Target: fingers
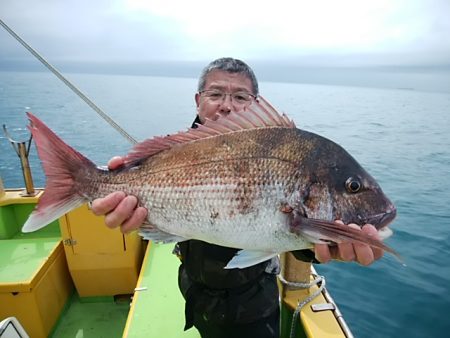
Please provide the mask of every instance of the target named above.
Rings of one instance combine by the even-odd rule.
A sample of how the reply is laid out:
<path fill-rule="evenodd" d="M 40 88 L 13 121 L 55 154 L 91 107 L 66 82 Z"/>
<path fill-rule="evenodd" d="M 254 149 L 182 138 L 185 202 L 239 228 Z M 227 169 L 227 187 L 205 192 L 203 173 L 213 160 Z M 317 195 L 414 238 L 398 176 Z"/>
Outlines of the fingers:
<path fill-rule="evenodd" d="M 353 247 L 356 255 L 356 261 L 360 264 L 366 266 L 370 265 L 376 260 L 382 257 L 383 253 L 383 249 L 374 248 L 366 244 L 358 243 L 354 243 Z M 375 239 L 379 239 L 378 232 L 376 228 L 373 225 L 367 224 L 362 227 L 361 231 L 365 232 L 368 235 Z"/>
<path fill-rule="evenodd" d="M 137 207 L 138 201 L 135 196 L 128 196 L 123 192 L 119 191 L 108 195 L 108 196 L 94 200 L 91 208 L 94 214 L 98 216 L 105 215 L 105 224 L 110 228 L 115 228 L 120 226 L 123 233 L 127 233 L 138 228 L 145 220 L 148 212 L 144 207 Z M 114 170 L 120 167 L 124 164 L 124 158 L 116 156 L 109 160 L 107 169 Z"/>
<path fill-rule="evenodd" d="M 366 266 L 372 264 L 375 260 L 380 259 L 383 255 L 383 249 L 374 248 L 366 244 L 360 243 L 354 243 L 344 242 L 339 244 L 336 246 L 332 246 L 325 244 L 315 244 L 315 253 L 316 259 L 322 263 L 326 263 L 332 259 L 339 259 L 345 261 L 355 261 L 362 265 Z M 362 230 L 357 224 L 349 224 L 348 226 L 362 231 L 375 239 L 379 239 L 377 230 L 373 225 L 367 224 L 362 227 Z M 345 226 L 340 220 L 335 222 L 340 223 Z"/>
<path fill-rule="evenodd" d="M 341 243 L 337 245 L 339 246 L 324 244 L 315 244 L 315 255 L 316 259 L 322 263 L 326 263 L 333 259 L 337 259 L 345 261 L 351 261 L 355 260 L 356 256 L 352 243 Z M 341 226 L 346 226 L 342 221 L 338 220 L 335 222 L 343 225 Z M 359 229 L 357 225 L 353 224 L 352 227 L 355 226 Z"/>
<path fill-rule="evenodd" d="M 320 262 L 322 263 L 326 263 L 330 261 L 332 257 L 331 258 L 330 248 L 328 244 L 315 244 L 314 248 L 315 254 L 316 259 Z"/>
<path fill-rule="evenodd" d="M 134 210 L 139 202 L 135 196 L 130 195 L 125 197 L 120 202 L 114 209 L 112 212 L 106 214 L 105 219 L 105 223 L 108 227 L 113 228 L 117 227 L 121 225 L 130 218 L 132 217 Z"/>
<path fill-rule="evenodd" d="M 124 233 L 128 233 L 140 227 L 145 220 L 147 216 L 148 212 L 146 208 L 142 207 L 139 207 L 135 209 L 130 218 L 127 219 L 121 226 L 121 231 Z"/>
<path fill-rule="evenodd" d="M 339 254 L 338 258 L 344 261 L 354 261 L 357 256 L 354 249 L 354 245 L 348 242 L 338 243 L 338 254 Z M 347 226 L 350 227 L 360 230 L 359 226 L 355 224 L 344 225 L 343 221 L 338 221 L 336 222 L 342 224 L 343 227 Z"/>
<path fill-rule="evenodd" d="M 113 170 L 118 168 L 124 164 L 124 160 L 123 158 L 119 156 L 114 156 L 116 157 L 111 158 L 108 163 L 108 169 Z"/>
<path fill-rule="evenodd" d="M 110 194 L 103 198 L 100 198 L 93 201 L 92 204 L 91 208 L 94 214 L 98 216 L 104 215 L 110 212 L 119 205 L 119 204 L 126 196 L 127 195 L 123 192 L 119 191 Z"/>
<path fill-rule="evenodd" d="M 362 231 L 364 232 L 373 238 L 376 239 L 380 240 L 380 235 L 379 237 L 378 231 L 374 226 L 370 224 L 367 224 L 362 227 Z M 381 258 L 383 256 L 384 252 L 382 249 L 378 248 L 370 247 L 373 255 L 373 260 L 377 260 Z"/>
<path fill-rule="evenodd" d="M 334 245 L 324 244 L 315 244 L 315 248 L 314 249 L 315 253 L 315 257 L 318 261 L 322 263 L 326 263 L 333 259 L 339 259 L 339 252 L 338 247 Z"/>
<path fill-rule="evenodd" d="M 115 228 L 120 226 L 122 232 L 127 233 L 138 228 L 145 220 L 148 212 L 146 208 L 142 207 L 137 207 L 138 201 L 135 196 L 128 196 L 123 192 L 115 192 L 103 198 L 97 199 L 92 202 L 92 209 L 93 213 L 98 216 L 105 215 L 105 224 L 110 228 Z"/>
<path fill-rule="evenodd" d="M 371 246 L 361 243 L 340 243 L 338 245 L 340 257 L 343 261 L 355 261 L 362 265 L 367 266 L 373 263 L 375 259 L 374 250 Z M 367 224 L 361 229 L 358 225 L 354 224 L 349 224 L 348 226 L 358 230 L 360 230 L 371 236 L 374 236 L 374 239 L 378 237 L 376 228 L 371 225 Z"/>

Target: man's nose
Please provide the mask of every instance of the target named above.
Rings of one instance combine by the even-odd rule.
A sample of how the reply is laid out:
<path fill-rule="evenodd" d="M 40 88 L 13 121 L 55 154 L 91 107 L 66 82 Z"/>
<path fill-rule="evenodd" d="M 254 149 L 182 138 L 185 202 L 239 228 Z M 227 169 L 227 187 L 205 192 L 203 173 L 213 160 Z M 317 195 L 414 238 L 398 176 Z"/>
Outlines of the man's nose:
<path fill-rule="evenodd" d="M 232 108 L 232 100 L 231 95 L 225 95 L 225 97 L 223 98 L 219 108 L 220 112 L 224 112 L 228 113 L 231 112 Z"/>

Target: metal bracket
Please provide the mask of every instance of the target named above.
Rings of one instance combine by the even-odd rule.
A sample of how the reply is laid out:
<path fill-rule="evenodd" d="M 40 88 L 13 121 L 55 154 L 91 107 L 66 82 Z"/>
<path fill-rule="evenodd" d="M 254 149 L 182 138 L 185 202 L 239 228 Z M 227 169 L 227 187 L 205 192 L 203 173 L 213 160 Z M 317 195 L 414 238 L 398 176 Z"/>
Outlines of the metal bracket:
<path fill-rule="evenodd" d="M 329 310 L 333 311 L 336 309 L 334 304 L 332 303 L 321 303 L 319 304 L 313 304 L 312 303 L 311 308 L 313 312 L 330 311 Z"/>
<path fill-rule="evenodd" d="M 77 241 L 73 239 L 69 238 L 70 239 L 65 239 L 63 240 L 63 244 L 67 246 L 73 246 L 77 244 Z"/>

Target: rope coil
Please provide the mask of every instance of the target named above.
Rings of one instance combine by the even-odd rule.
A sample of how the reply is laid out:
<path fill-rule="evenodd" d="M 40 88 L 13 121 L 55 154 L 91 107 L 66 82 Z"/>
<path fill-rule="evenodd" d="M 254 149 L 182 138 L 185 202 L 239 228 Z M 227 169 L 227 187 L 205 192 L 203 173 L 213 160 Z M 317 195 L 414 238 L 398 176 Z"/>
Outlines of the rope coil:
<path fill-rule="evenodd" d="M 296 282 L 288 281 L 280 274 L 278 277 L 282 284 L 293 288 L 300 289 L 308 289 L 318 284 L 318 289 L 306 298 L 298 302 L 297 306 L 293 314 L 292 319 L 290 333 L 290 338 L 294 338 L 294 335 L 297 321 L 299 314 L 303 307 L 319 295 L 324 290 L 326 282 L 324 276 L 317 275 L 313 275 L 315 279 L 309 283 Z"/>

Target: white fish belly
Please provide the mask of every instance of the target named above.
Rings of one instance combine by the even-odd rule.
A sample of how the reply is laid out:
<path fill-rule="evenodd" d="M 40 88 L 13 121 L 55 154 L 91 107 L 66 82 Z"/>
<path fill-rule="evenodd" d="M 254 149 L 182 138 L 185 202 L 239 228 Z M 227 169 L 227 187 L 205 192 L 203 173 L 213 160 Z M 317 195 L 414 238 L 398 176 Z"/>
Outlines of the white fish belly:
<path fill-rule="evenodd" d="M 159 188 L 143 189 L 152 192 L 140 197 L 150 211 L 148 221 L 162 231 L 189 239 L 197 239 L 223 246 L 246 249 L 279 252 L 312 247 L 310 243 L 300 236 L 294 234 L 289 231 L 289 216 L 279 210 L 281 203 L 287 199 L 282 184 L 260 187 L 241 188 L 233 183 L 226 185 L 206 185 L 190 187 L 166 188 Z"/>

